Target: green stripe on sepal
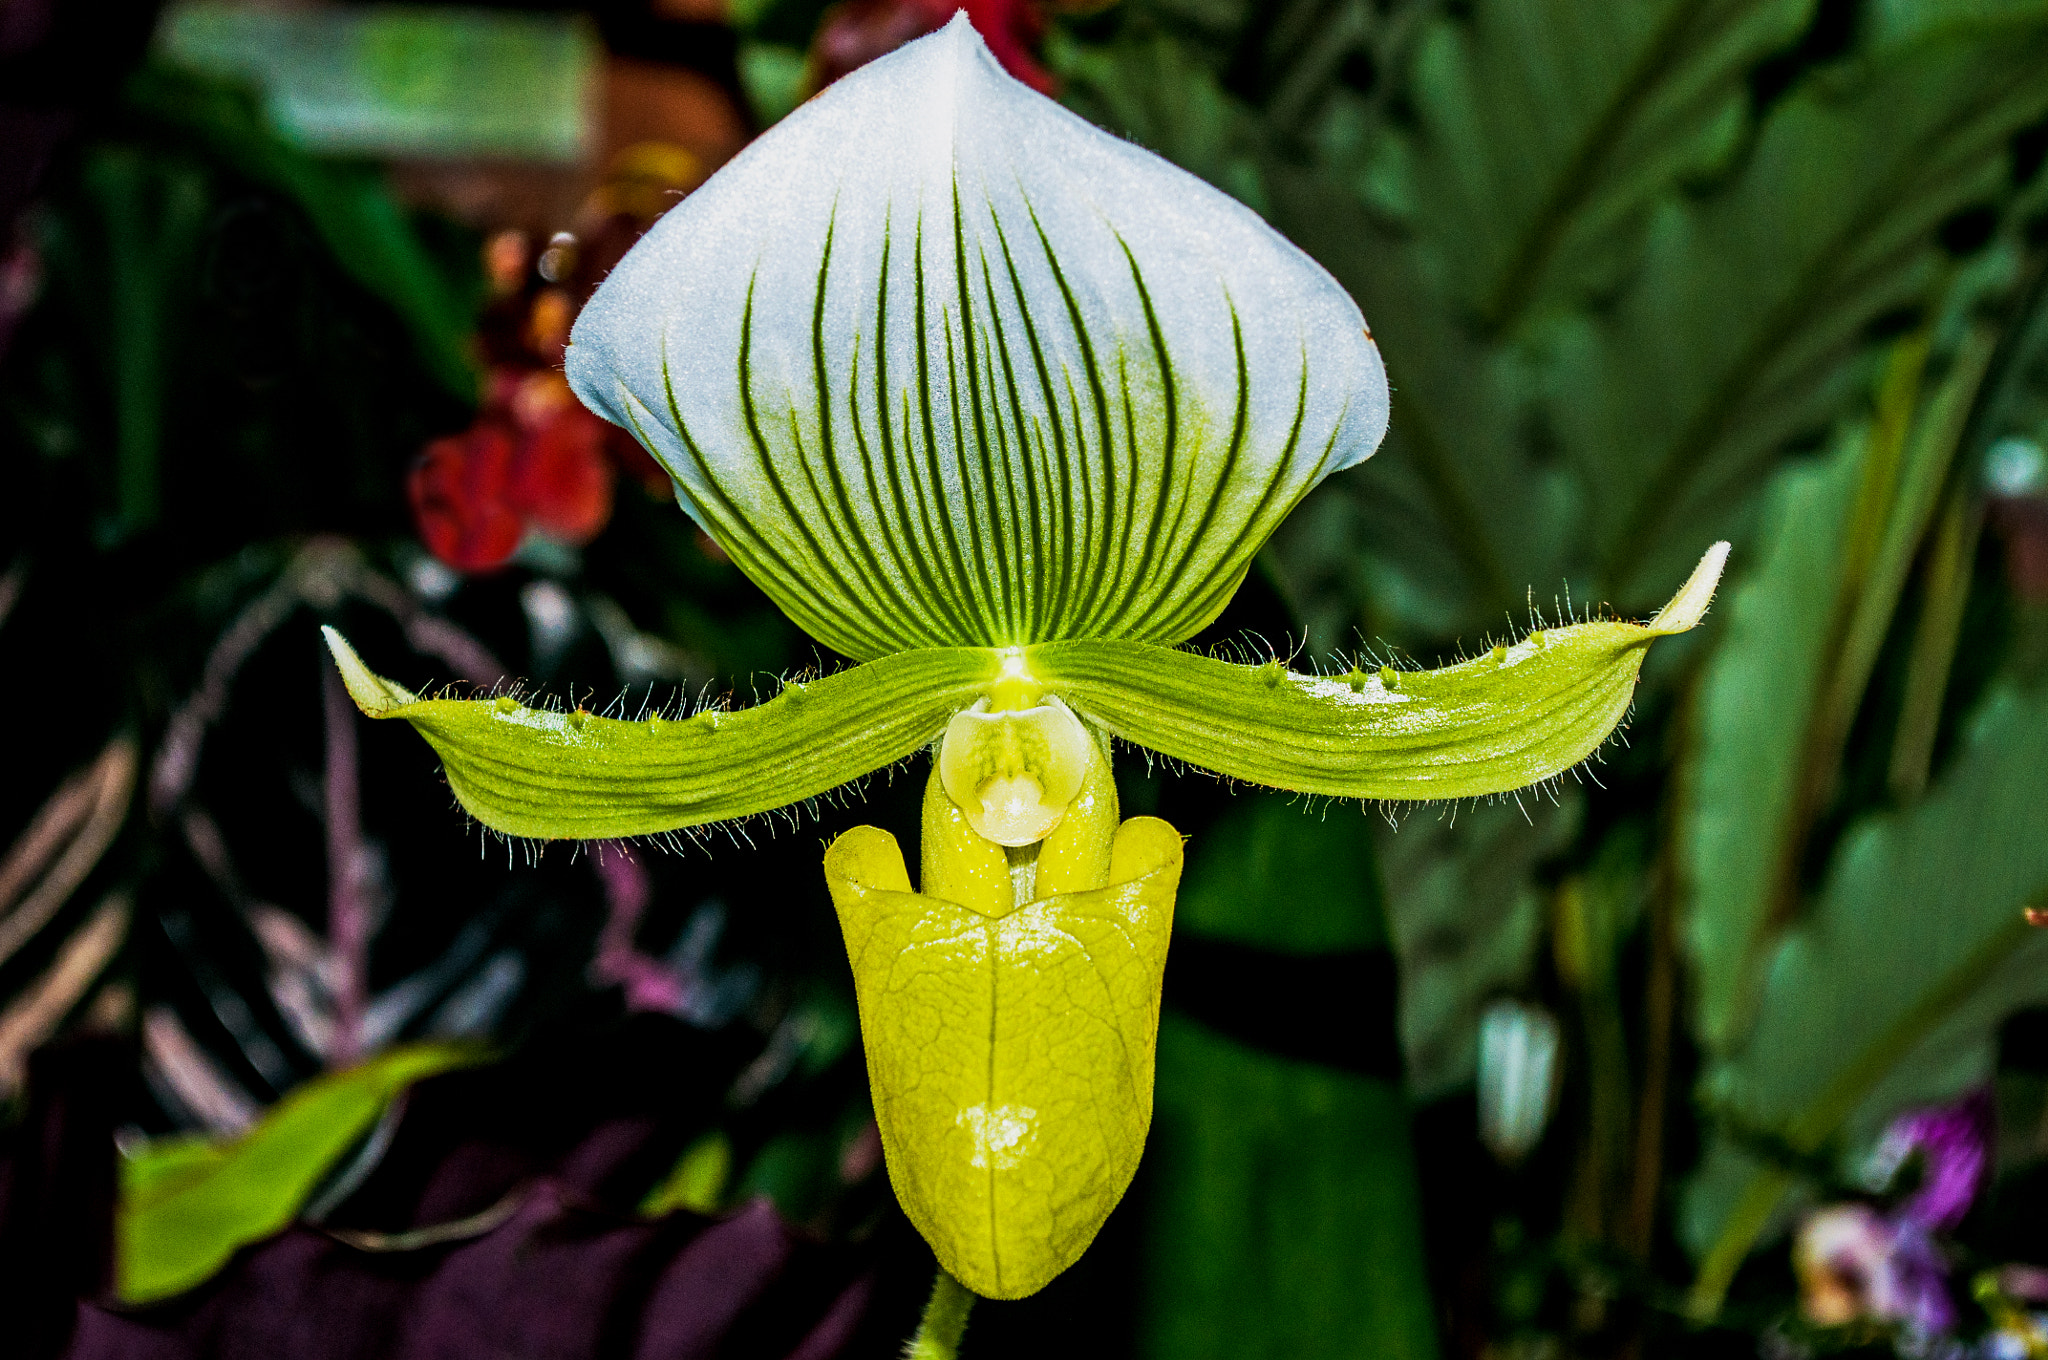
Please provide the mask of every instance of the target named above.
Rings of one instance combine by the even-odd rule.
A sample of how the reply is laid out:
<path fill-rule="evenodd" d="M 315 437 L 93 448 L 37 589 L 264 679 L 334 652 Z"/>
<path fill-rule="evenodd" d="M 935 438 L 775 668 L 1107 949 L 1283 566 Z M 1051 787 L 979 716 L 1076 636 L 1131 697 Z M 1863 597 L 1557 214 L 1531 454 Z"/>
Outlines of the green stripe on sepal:
<path fill-rule="evenodd" d="M 829 791 L 914 753 L 938 736 L 954 713 L 971 704 L 1000 674 L 1000 654 L 987 649 L 945 648 L 901 652 L 809 683 L 791 683 L 769 701 L 737 711 L 707 710 L 685 720 L 654 716 L 631 721 L 522 705 L 509 697 L 472 700 L 424 699 L 370 671 L 335 629 L 323 632 L 355 703 L 371 718 L 405 718 L 433 745 L 461 805 L 486 826 L 510 835 L 548 839 L 604 839 L 657 833 L 771 811 Z"/>
<path fill-rule="evenodd" d="M 1595 751 L 1624 716 L 1649 642 L 1694 627 L 1710 601 L 1728 550 L 1724 542 L 1710 549 L 1683 588 L 1649 625 L 1604 620 L 1548 630 L 1460 664 L 1430 671 L 1354 670 L 1347 675 L 1301 675 L 1274 663 L 1249 667 L 1140 642 L 1103 640 L 1047 643 L 1028 650 L 1032 676 L 1086 718 L 1124 740 L 1235 779 L 1300 792 L 1359 798 L 1426 799 L 1477 796 L 1521 788 L 1569 769 Z"/>

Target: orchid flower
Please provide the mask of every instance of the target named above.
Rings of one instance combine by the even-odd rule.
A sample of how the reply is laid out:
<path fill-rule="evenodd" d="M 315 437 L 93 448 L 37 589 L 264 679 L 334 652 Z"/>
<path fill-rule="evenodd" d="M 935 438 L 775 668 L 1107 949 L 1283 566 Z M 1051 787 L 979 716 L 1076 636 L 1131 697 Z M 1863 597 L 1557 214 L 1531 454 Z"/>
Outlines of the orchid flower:
<path fill-rule="evenodd" d="M 1564 772 L 1594 752 L 1624 714 L 1648 643 L 1696 624 L 1719 578 L 1722 543 L 1649 625 L 1600 620 L 1539 632 L 1444 669 L 1296 673 L 1278 660 L 1246 666 L 1176 649 L 1222 611 L 1266 539 L 1317 482 L 1372 455 L 1389 420 L 1387 377 L 1358 307 L 1322 269 L 1240 204 L 1143 150 L 1102 132 L 1006 75 L 962 16 L 847 77 L 789 116 L 658 222 L 599 289 L 575 325 L 566 372 L 584 402 L 633 434 L 672 475 L 679 504 L 795 622 L 856 664 L 743 710 L 619 720 L 495 699 L 423 698 L 371 673 L 336 634 L 329 643 L 363 711 L 410 721 L 439 753 L 456 797 L 482 824 L 514 837 L 593 839 L 646 836 L 785 808 L 931 748 L 917 887 L 893 836 L 864 826 L 831 844 L 824 865 L 853 968 L 873 1098 L 894 1190 L 948 1273 L 978 1295 L 1034 1293 L 1080 1255 L 1130 1182 L 1149 1126 L 1160 991 L 1183 841 L 1164 821 L 1120 818 L 1110 760 L 1116 740 L 1249 784 L 1355 799 L 1449 799 L 1509 791 Z"/>
<path fill-rule="evenodd" d="M 1952 1331 L 1958 1316 L 1946 1282 L 1951 1267 L 1935 1239 L 1959 1226 L 1982 1188 L 1991 1165 L 1995 1113 L 1989 1091 L 1979 1088 L 1949 1103 L 1906 1111 L 1893 1120 L 1863 1167 L 1863 1179 L 1873 1192 L 1890 1189 L 1910 1160 L 1920 1163 L 1918 1184 L 1886 1213 L 1860 1203 L 1832 1204 L 1811 1212 L 1802 1223 L 1794 1243 L 1793 1263 L 1800 1282 L 1802 1311 L 1811 1323 L 1840 1327 L 1862 1318 L 1902 1323 L 1917 1342 Z"/>

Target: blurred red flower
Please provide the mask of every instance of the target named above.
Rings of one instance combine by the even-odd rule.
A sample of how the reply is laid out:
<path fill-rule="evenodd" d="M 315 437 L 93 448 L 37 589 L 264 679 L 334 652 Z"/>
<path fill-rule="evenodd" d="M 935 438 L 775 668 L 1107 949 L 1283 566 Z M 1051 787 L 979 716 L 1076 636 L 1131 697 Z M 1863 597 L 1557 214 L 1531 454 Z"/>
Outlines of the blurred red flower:
<path fill-rule="evenodd" d="M 523 438 L 511 472 L 511 498 L 532 526 L 551 536 L 577 545 L 588 541 L 603 529 L 611 514 L 614 469 L 606 453 L 608 425 L 579 403 L 560 372 L 530 373 L 515 379 L 503 404 Z"/>
<path fill-rule="evenodd" d="M 420 537 L 435 556 L 458 571 L 489 572 L 511 560 L 529 529 L 579 547 L 596 536 L 611 517 L 615 472 L 608 450 L 608 427 L 577 402 L 560 373 L 501 368 L 493 374 L 486 403 L 475 424 L 462 433 L 433 441 L 421 452 L 408 477 L 408 493 Z"/>
<path fill-rule="evenodd" d="M 483 571 L 502 565 L 514 554 L 524 534 L 524 520 L 513 507 L 509 491 L 509 470 L 515 449 L 511 432 L 494 422 L 480 422 L 461 434 L 431 441 L 412 466 L 407 487 L 418 532 L 434 556 L 459 571 Z"/>

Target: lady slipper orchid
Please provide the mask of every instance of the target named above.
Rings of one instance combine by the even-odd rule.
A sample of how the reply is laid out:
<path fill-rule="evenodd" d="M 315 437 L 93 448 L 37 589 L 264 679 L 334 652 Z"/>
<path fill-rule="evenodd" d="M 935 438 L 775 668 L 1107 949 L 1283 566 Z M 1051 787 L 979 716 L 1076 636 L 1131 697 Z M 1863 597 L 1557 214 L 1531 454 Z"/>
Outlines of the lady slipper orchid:
<path fill-rule="evenodd" d="M 1388 422 L 1388 384 L 1363 317 L 1329 275 L 1238 203 L 1151 155 L 1096 129 L 1006 75 L 961 16 L 942 30 L 861 68 L 791 115 L 660 221 L 605 281 L 576 324 L 566 370 L 583 401 L 637 437 L 672 476 L 680 505 L 796 623 L 859 664 L 742 710 L 618 720 L 494 699 L 423 698 L 373 674 L 330 632 L 335 658 L 364 712 L 411 721 L 439 753 L 456 796 L 481 823 L 512 836 L 589 839 L 646 836 L 786 807 L 933 747 L 916 887 L 894 837 L 871 827 L 845 833 L 826 850 L 825 870 L 853 966 L 873 1096 L 893 1187 L 948 1273 L 977 1294 L 1015 1298 L 1039 1289 L 1081 1254 L 1131 1180 L 1150 1121 L 1154 1041 L 1182 838 L 1152 817 L 1120 822 L 1110 761 L 1116 739 L 1252 784 L 1359 799 L 1451 798 L 1504 792 L 1556 775 L 1592 754 L 1625 712 L 1648 643 L 1694 626 L 1709 602 L 1727 547 L 1720 544 L 1649 625 L 1602 620 L 1541 632 L 1443 670 L 1296 674 L 1279 661 L 1243 666 L 1175 649 L 1219 614 L 1275 526 L 1318 481 L 1373 454 Z"/>

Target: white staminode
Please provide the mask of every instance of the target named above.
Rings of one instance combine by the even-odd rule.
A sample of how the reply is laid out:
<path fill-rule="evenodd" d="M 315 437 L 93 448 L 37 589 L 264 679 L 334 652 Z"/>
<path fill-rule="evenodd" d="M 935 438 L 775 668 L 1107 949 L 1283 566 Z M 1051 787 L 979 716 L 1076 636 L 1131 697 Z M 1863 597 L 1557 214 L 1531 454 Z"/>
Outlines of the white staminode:
<path fill-rule="evenodd" d="M 1370 456 L 1385 430 L 1389 403 L 1383 367 L 1355 304 L 1320 267 L 1237 202 L 1147 152 L 1095 128 L 1005 74 L 965 18 L 859 70 L 793 113 L 661 220 L 616 268 L 577 321 L 566 363 L 571 383 L 592 409 L 637 433 L 676 478 L 679 501 L 801 625 L 858 658 L 924 645 L 1011 645 L 1071 636 L 1184 639 L 1220 610 L 1261 542 L 1316 480 Z"/>

